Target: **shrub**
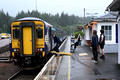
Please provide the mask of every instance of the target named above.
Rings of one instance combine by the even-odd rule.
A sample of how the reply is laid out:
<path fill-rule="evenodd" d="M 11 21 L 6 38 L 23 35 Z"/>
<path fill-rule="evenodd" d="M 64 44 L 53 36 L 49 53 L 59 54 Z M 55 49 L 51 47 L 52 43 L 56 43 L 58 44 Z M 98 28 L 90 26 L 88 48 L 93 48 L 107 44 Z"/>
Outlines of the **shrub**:
<path fill-rule="evenodd" d="M 84 36 L 84 32 L 80 31 L 74 33 L 76 39 L 78 37 L 79 33 L 80 33 L 82 37 Z"/>

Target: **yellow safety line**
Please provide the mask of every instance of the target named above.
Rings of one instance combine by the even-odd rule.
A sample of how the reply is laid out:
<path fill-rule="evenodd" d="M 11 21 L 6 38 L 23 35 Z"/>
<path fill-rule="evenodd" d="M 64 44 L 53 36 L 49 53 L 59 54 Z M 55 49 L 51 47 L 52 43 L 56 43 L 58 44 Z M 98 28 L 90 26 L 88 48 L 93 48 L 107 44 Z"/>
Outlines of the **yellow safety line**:
<path fill-rule="evenodd" d="M 87 56 L 89 54 L 87 53 L 79 53 L 79 56 Z"/>
<path fill-rule="evenodd" d="M 68 80 L 70 80 L 70 57 L 69 55 L 68 67 Z"/>

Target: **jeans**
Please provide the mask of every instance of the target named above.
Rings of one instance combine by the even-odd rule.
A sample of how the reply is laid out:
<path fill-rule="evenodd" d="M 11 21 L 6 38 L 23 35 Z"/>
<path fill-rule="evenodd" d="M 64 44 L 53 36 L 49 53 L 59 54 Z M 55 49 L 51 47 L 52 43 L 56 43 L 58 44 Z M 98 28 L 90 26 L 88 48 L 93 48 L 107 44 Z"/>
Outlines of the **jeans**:
<path fill-rule="evenodd" d="M 81 41 L 78 41 L 78 46 L 81 46 Z"/>
<path fill-rule="evenodd" d="M 59 52 L 59 48 L 58 44 L 56 44 L 55 49 L 56 52 Z"/>
<path fill-rule="evenodd" d="M 97 47 L 92 47 L 93 55 L 93 59 L 96 61 L 98 61 L 98 58 Z"/>

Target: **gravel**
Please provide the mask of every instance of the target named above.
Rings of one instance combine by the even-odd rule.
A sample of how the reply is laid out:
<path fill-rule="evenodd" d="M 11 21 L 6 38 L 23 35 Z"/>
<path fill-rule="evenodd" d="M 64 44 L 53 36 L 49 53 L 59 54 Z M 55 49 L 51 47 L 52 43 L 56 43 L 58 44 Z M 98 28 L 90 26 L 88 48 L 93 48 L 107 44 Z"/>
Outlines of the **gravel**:
<path fill-rule="evenodd" d="M 8 80 L 8 78 L 9 78 L 15 73 L 19 70 L 21 69 L 17 66 L 15 66 L 13 62 L 10 63 L 0 63 L 0 80 Z M 9 51 L 1 54 L 0 53 L 0 57 L 8 57 L 10 52 Z"/>

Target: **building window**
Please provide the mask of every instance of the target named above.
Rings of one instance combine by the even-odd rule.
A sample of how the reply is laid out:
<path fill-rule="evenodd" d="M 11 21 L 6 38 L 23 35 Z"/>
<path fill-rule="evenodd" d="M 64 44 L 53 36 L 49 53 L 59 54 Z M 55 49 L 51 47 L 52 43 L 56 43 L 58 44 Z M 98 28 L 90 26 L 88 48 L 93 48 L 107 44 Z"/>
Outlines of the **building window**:
<path fill-rule="evenodd" d="M 111 41 L 112 39 L 112 26 L 108 25 L 104 25 L 106 26 L 101 26 L 101 30 L 102 28 L 104 30 L 105 38 L 106 41 Z"/>

